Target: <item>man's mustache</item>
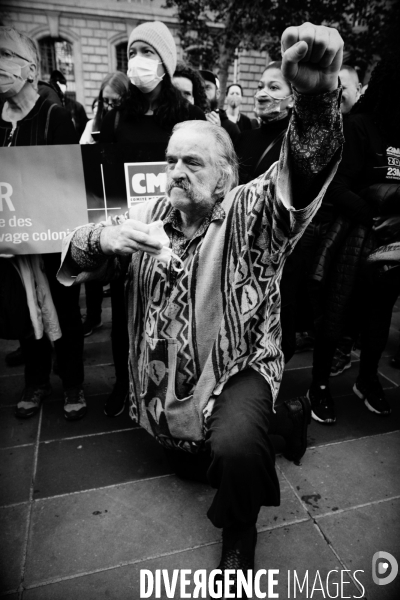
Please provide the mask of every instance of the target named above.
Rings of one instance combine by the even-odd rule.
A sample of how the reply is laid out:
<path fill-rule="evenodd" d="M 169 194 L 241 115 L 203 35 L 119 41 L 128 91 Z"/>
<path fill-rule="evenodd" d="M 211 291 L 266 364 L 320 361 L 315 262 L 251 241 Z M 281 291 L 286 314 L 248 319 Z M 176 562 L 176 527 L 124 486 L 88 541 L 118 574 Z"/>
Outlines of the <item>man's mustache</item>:
<path fill-rule="evenodd" d="M 181 179 L 177 180 L 171 180 L 167 185 L 167 194 L 170 194 L 171 190 L 175 187 L 181 188 L 182 189 L 188 193 L 191 189 L 191 185 L 188 180 L 184 179 Z"/>

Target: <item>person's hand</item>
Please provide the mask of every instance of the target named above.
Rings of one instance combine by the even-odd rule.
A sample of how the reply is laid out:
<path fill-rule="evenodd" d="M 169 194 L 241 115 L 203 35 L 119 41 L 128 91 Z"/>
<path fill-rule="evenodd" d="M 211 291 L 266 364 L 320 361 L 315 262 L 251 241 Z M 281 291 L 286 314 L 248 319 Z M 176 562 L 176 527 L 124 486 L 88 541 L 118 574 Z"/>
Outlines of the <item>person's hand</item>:
<path fill-rule="evenodd" d="M 392 241 L 398 240 L 400 236 L 400 216 L 385 217 L 385 216 L 374 218 L 374 224 L 373 229 L 378 236 L 380 241 L 383 243 L 389 243 Z"/>
<path fill-rule="evenodd" d="M 220 117 L 218 113 L 214 111 L 205 114 L 207 121 L 215 125 L 221 126 L 221 122 Z"/>
<path fill-rule="evenodd" d="M 111 225 L 103 228 L 100 237 L 100 243 L 102 251 L 107 255 L 118 254 L 132 254 L 138 250 L 142 250 L 150 254 L 155 255 L 159 254 L 162 248 L 162 243 L 153 235 L 149 233 L 150 230 L 149 225 L 132 219 L 127 219 L 123 224 L 115 226 Z"/>
<path fill-rule="evenodd" d="M 285 78 L 289 80 L 298 92 L 305 94 L 319 94 L 337 89 L 338 83 L 338 74 L 343 60 L 343 41 L 337 30 L 329 27 L 313 25 L 312 23 L 307 22 L 298 27 L 288 27 L 282 35 L 281 43 L 282 55 L 282 72 Z"/>

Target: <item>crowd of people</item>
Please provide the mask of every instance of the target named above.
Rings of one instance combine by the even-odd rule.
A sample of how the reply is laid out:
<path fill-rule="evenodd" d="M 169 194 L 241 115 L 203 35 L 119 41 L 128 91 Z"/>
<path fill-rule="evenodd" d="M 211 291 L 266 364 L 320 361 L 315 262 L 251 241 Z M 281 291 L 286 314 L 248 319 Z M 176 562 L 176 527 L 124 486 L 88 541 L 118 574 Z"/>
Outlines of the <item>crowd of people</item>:
<path fill-rule="evenodd" d="M 364 94 L 355 68 L 342 63 L 342 41 L 335 30 L 308 24 L 287 29 L 282 38 L 283 59 L 269 63 L 258 82 L 252 118 L 240 112 L 244 90 L 237 81 L 227 87 L 225 110 L 220 104 L 219 80 L 213 72 L 178 63 L 175 41 L 162 22 L 147 22 L 135 27 L 128 41 L 128 73 L 110 73 L 103 79 L 89 121 L 82 106 L 66 96 L 66 78 L 55 70 L 48 83 L 39 80 L 39 55 L 34 41 L 11 27 L 0 27 L 0 146 L 115 143 L 129 144 L 132 162 L 167 162 L 167 197 L 142 203 L 106 223 L 81 227 L 67 237 L 61 261 L 61 253 L 0 258 L 0 271 L 5 292 L 0 295 L 0 337 L 19 340 L 20 349 L 7 357 L 8 364 L 25 364 L 25 386 L 15 410 L 16 418 L 32 418 L 51 391 L 50 376 L 53 364 L 64 385 L 64 417 L 72 421 L 85 416 L 83 340 L 102 324 L 103 284 L 95 279 L 100 270 L 109 274 L 112 315 L 111 341 L 116 383 L 103 408 L 108 418 L 120 415 L 129 399 L 130 414 L 162 444 L 178 475 L 207 481 L 218 490 L 207 516 L 223 530 L 222 570 L 253 568 L 258 510 L 263 505 L 279 505 L 279 485 L 274 465 L 274 437 L 281 437 L 286 458 L 297 461 L 305 454 L 308 420 L 329 425 L 336 423 L 335 406 L 328 380 L 351 367 L 351 352 L 356 343 L 361 348 L 359 370 L 352 389 L 371 413 L 387 417 L 392 412 L 378 376 L 378 366 L 388 338 L 392 310 L 400 291 L 400 113 L 397 95 L 399 53 L 394 47 L 378 61 Z M 275 404 L 284 367 L 298 351 L 313 350 L 312 380 L 306 397 Z M 46 290 L 47 309 L 38 314 L 27 299 L 35 296 L 40 283 Z M 86 286 L 86 315 L 82 318 L 79 304 L 80 282 Z M 15 325 L 15 306 L 19 306 L 21 317 Z M 317 83 L 313 75 L 318 67 L 321 75 Z"/>

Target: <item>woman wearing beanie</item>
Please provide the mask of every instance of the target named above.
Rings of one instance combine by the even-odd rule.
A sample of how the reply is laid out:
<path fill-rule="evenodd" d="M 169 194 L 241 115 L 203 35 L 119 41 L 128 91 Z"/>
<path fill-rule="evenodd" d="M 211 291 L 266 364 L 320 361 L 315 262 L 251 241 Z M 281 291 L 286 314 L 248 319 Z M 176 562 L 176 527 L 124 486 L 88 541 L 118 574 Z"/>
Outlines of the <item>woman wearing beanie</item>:
<path fill-rule="evenodd" d="M 198 107 L 191 105 L 173 85 L 172 80 L 177 61 L 176 45 L 171 33 L 164 23 L 158 21 L 142 23 L 132 31 L 128 44 L 128 76 L 131 82 L 128 96 L 119 111 L 113 111 L 106 118 L 101 130 L 100 141 L 127 143 L 132 145 L 132 162 L 163 161 L 169 137 L 175 124 L 186 120 L 205 119 L 204 113 Z"/>
<path fill-rule="evenodd" d="M 129 156 L 131 162 L 160 162 L 165 160 L 165 153 L 173 126 L 179 122 L 190 120 L 205 120 L 203 110 L 189 103 L 172 83 L 172 78 L 175 71 L 177 59 L 176 47 L 173 37 L 166 25 L 158 21 L 141 24 L 132 31 L 128 45 L 128 76 L 131 82 L 127 96 L 118 108 L 114 109 L 105 117 L 100 130 L 99 141 L 129 144 Z M 111 290 L 113 333 L 113 353 L 116 372 L 116 381 L 113 391 L 107 400 L 104 409 L 105 414 L 110 417 L 118 416 L 123 410 L 128 390 L 128 340 L 124 304 L 124 288 L 125 272 L 116 280 L 111 282 Z"/>

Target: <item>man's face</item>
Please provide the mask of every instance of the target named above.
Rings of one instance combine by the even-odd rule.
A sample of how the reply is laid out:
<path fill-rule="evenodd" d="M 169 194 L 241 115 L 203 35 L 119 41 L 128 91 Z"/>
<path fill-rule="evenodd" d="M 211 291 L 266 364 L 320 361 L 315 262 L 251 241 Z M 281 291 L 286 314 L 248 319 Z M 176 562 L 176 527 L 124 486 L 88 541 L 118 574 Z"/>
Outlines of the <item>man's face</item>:
<path fill-rule="evenodd" d="M 205 89 L 206 95 L 210 105 L 211 110 L 214 110 L 218 108 L 218 105 L 219 91 L 217 88 L 216 84 L 213 83 L 209 81 L 205 81 Z"/>
<path fill-rule="evenodd" d="M 349 112 L 360 97 L 361 85 L 358 81 L 358 78 L 352 73 L 351 73 L 345 69 L 339 72 L 339 76 L 341 81 L 342 86 L 341 111 L 343 115 Z"/>
<path fill-rule="evenodd" d="M 214 140 L 210 140 L 210 136 L 205 133 L 188 129 L 182 129 L 174 133 L 169 142 L 166 155 L 167 165 L 167 194 L 173 207 L 194 218 L 208 215 L 215 202 L 215 190 L 222 177 L 220 170 L 217 164 L 217 148 Z"/>
<path fill-rule="evenodd" d="M 185 77 L 172 77 L 173 84 L 191 104 L 194 104 L 193 88 L 193 84 L 191 80 Z"/>
<path fill-rule="evenodd" d="M 235 85 L 232 85 L 229 89 L 226 99 L 227 103 L 233 108 L 240 106 L 242 98 L 241 88 Z"/>

